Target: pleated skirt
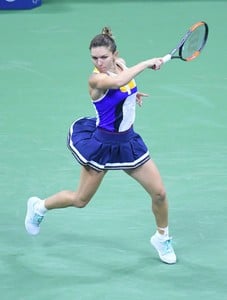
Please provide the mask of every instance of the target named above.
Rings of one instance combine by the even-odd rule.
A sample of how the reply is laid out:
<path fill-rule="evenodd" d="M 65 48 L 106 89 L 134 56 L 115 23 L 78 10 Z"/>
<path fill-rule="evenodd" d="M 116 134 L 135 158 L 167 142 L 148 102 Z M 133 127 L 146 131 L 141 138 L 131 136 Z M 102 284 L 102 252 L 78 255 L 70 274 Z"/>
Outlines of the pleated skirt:
<path fill-rule="evenodd" d="M 140 135 L 133 131 L 133 127 L 124 132 L 117 133 L 108 131 L 101 129 L 96 126 L 96 118 L 85 117 L 75 121 L 70 127 L 68 137 L 68 147 L 76 159 L 81 165 L 88 166 L 98 171 L 108 170 L 131 169 L 136 168 L 143 164 L 150 159 L 149 152 L 145 144 Z"/>

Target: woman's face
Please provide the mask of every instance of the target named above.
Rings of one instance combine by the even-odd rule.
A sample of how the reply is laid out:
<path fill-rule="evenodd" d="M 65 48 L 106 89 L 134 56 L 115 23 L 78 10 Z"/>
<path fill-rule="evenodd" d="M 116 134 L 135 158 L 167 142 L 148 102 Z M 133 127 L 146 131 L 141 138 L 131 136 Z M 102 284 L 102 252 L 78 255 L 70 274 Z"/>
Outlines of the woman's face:
<path fill-rule="evenodd" d="M 105 73 L 108 71 L 114 71 L 115 67 L 115 61 L 117 56 L 117 52 L 113 53 L 106 47 L 103 46 L 99 47 L 91 48 L 91 55 L 92 61 L 94 65 L 101 73 Z"/>

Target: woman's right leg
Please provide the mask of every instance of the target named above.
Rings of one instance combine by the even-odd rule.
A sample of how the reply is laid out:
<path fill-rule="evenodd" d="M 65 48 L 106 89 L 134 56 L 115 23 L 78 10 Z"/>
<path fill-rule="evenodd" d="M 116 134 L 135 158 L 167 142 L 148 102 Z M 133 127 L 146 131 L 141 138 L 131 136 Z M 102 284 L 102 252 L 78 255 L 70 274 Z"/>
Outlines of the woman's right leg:
<path fill-rule="evenodd" d="M 49 209 L 63 208 L 73 206 L 78 208 L 82 208 L 86 206 L 93 196 L 97 190 L 103 178 L 107 171 L 98 172 L 91 168 L 82 166 L 80 180 L 77 190 L 73 191 L 65 190 L 58 193 L 45 199 L 44 202 L 46 209 L 51 210 Z"/>
<path fill-rule="evenodd" d="M 91 199 L 97 190 L 103 178 L 106 173 L 106 171 L 97 172 L 89 167 L 85 167 L 83 166 L 81 170 L 80 182 L 76 191 L 71 191 L 67 190 L 59 192 L 43 200 L 36 197 L 30 198 L 27 203 L 27 211 L 25 221 L 25 227 L 28 233 L 32 235 L 37 235 L 40 230 L 40 224 L 47 210 L 60 208 L 64 208 L 72 206 L 80 208 L 85 207 Z"/>

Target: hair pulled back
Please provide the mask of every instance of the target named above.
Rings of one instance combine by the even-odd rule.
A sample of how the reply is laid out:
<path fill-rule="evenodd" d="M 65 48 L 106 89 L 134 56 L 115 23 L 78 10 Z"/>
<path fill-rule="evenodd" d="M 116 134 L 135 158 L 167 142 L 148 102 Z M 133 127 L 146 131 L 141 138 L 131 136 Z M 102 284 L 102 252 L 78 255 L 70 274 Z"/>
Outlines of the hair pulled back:
<path fill-rule="evenodd" d="M 101 32 L 102 33 L 97 35 L 91 40 L 90 44 L 89 49 L 97 47 L 105 47 L 109 48 L 112 53 L 113 53 L 116 51 L 117 47 L 114 39 L 112 33 L 111 29 L 108 27 L 104 27 Z"/>

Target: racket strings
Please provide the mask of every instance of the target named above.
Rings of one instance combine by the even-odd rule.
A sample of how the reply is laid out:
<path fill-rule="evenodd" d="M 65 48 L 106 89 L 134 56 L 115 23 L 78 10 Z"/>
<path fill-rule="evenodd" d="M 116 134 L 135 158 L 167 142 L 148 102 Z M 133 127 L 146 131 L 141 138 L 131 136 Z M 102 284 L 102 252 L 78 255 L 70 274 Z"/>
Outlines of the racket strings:
<path fill-rule="evenodd" d="M 204 45 L 206 40 L 206 27 L 202 25 L 193 30 L 183 45 L 181 51 L 181 55 L 183 59 L 188 60 L 192 59 L 196 56 L 198 56 Z"/>

